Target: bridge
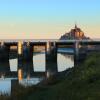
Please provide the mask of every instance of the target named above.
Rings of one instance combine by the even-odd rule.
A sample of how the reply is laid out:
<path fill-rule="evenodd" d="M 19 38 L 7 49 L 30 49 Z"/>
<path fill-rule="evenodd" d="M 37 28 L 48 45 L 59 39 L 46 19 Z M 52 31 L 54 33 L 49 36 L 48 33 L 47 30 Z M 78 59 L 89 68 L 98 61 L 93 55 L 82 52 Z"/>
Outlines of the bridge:
<path fill-rule="evenodd" d="M 3 73 L 7 73 L 7 75 L 18 75 L 19 80 L 23 78 L 24 77 L 22 76 L 27 77 L 27 75 L 34 75 L 32 76 L 39 75 L 43 75 L 47 77 L 49 77 L 58 73 L 57 62 L 57 50 L 59 47 L 62 48 L 68 48 L 70 47 L 74 49 L 74 61 L 75 65 L 79 60 L 81 60 L 85 57 L 88 50 L 91 51 L 96 51 L 94 50 L 100 51 L 100 39 L 83 40 L 64 40 L 50 39 L 46 39 L 36 40 L 38 39 L 31 40 L 27 39 L 25 40 L 1 40 L 0 45 L 0 63 L 4 63 L 3 64 L 2 68 L 0 68 L 0 72 Z M 45 47 L 46 63 L 46 72 L 44 73 L 39 73 L 34 72 L 33 65 L 33 58 L 34 46 L 43 46 Z M 16 51 L 18 59 L 18 73 L 14 72 L 10 72 L 9 58 L 9 54 L 12 46 L 15 46 L 17 50 Z"/>

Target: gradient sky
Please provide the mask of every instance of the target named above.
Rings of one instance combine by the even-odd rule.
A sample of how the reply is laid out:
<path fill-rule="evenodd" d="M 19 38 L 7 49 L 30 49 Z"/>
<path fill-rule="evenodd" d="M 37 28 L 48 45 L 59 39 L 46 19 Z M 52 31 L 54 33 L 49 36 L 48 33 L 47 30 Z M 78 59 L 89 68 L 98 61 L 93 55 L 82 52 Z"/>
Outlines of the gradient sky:
<path fill-rule="evenodd" d="M 0 39 L 5 39 L 10 38 L 8 39 L 18 38 L 23 39 L 23 38 L 27 39 L 32 38 L 30 39 L 43 38 L 52 38 L 56 39 L 66 32 L 69 32 L 71 28 L 73 28 L 75 23 L 77 23 L 78 27 L 79 27 L 84 31 L 86 35 L 91 37 L 94 38 L 100 38 L 100 0 L 0 0 Z"/>

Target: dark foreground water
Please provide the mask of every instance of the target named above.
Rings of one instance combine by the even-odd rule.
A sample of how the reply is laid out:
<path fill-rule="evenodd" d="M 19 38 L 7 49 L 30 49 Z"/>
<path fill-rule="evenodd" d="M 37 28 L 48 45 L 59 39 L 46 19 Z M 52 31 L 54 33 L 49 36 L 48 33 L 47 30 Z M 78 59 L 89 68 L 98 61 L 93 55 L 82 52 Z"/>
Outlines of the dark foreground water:
<path fill-rule="evenodd" d="M 58 60 L 57 58 L 58 71 L 60 72 L 65 70 L 74 66 L 74 61 L 73 57 L 74 59 L 73 55 L 69 55 L 65 53 L 58 53 L 57 56 Z M 45 63 L 45 53 L 39 53 L 33 56 L 34 71 L 37 72 L 35 71 L 39 72 L 37 71 L 41 72 L 44 72 L 46 68 L 44 67 L 46 66 Z M 0 78 L 0 92 L 5 93 L 6 93 L 10 94 L 11 92 L 11 87 L 12 83 L 11 80 L 15 80 L 19 79 L 17 77 L 15 78 L 2 78 L 4 77 Z M 19 83 L 25 85 L 25 86 L 29 85 L 36 84 L 42 79 L 38 78 L 30 78 L 28 79 L 24 79 L 21 81 L 19 81 Z M 10 62 L 10 70 L 13 71 L 17 71 L 17 59 L 11 59 Z"/>

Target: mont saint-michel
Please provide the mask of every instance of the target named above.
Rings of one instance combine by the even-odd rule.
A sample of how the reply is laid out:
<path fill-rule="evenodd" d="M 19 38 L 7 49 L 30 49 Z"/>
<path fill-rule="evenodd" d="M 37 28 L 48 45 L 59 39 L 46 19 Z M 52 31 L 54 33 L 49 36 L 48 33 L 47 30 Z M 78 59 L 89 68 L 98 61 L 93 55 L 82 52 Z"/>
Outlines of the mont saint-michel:
<path fill-rule="evenodd" d="M 66 33 L 63 35 L 62 35 L 60 39 L 63 40 L 76 39 L 81 40 L 85 39 L 89 39 L 89 37 L 85 36 L 85 33 L 79 28 L 78 28 L 76 24 L 75 25 L 74 29 L 71 29 L 70 32 Z"/>

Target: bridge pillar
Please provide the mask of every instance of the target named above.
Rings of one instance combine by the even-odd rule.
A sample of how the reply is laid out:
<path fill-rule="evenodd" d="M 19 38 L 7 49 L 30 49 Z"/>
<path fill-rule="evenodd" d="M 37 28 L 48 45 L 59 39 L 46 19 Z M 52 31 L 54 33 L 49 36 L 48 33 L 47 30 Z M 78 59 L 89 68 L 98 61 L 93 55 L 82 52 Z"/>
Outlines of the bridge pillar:
<path fill-rule="evenodd" d="M 24 72 L 26 75 L 24 77 L 30 76 L 31 72 L 33 72 L 33 47 L 29 45 L 31 44 L 28 42 L 26 43 L 24 43 L 23 48 L 23 68 Z"/>
<path fill-rule="evenodd" d="M 21 70 L 23 71 L 21 71 L 23 78 L 28 78 L 26 77 L 30 76 L 31 72 L 33 72 L 33 47 L 29 45 L 31 44 L 28 42 L 24 42 L 23 45 L 20 41 L 18 44 L 18 68 L 19 72 Z M 20 76 L 20 75 L 19 74 L 19 76 Z"/>
<path fill-rule="evenodd" d="M 74 65 L 78 62 L 79 58 L 79 42 L 77 40 L 74 44 Z"/>
<path fill-rule="evenodd" d="M 83 61 L 85 59 L 87 52 L 87 48 L 83 45 L 81 43 L 81 46 L 79 41 L 77 41 L 75 42 L 74 53 L 74 65 L 76 65 Z"/>
<path fill-rule="evenodd" d="M 18 52 L 18 79 L 21 80 L 23 79 L 23 55 L 22 57 L 23 53 L 22 55 L 23 51 L 23 42 L 19 41 L 17 46 Z"/>
<path fill-rule="evenodd" d="M 13 96 L 15 92 L 16 87 L 19 83 L 17 79 L 15 80 L 16 79 L 12 79 L 11 82 L 11 94 L 9 94 Z"/>
<path fill-rule="evenodd" d="M 1 42 L 0 49 L 0 72 L 1 74 L 6 72 L 10 71 L 9 57 L 9 47 L 4 44 L 4 42 Z"/>
<path fill-rule="evenodd" d="M 52 42 L 48 42 L 46 48 L 46 77 L 49 78 L 51 76 L 55 75 L 57 72 L 58 71 L 57 66 L 57 48 L 55 43 L 54 42 L 50 43 Z"/>

